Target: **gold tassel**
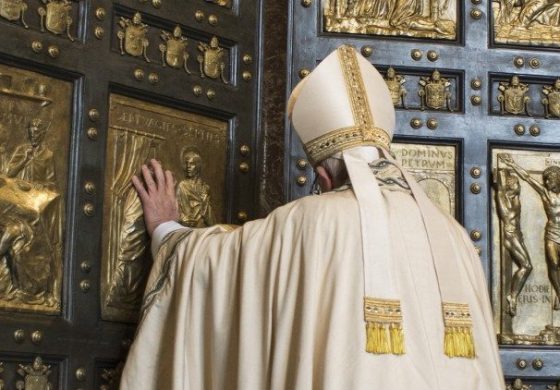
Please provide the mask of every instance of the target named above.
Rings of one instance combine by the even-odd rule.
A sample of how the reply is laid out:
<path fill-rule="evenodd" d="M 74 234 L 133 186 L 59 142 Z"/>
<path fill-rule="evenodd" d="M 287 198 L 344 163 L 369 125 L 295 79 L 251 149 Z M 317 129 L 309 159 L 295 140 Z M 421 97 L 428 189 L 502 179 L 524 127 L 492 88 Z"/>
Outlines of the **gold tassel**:
<path fill-rule="evenodd" d="M 402 325 L 402 315 L 400 307 L 400 301 L 380 299 L 365 297 L 364 302 L 364 313 L 366 324 L 366 352 L 377 354 L 390 354 L 401 355 L 405 353 L 404 338 L 404 333 Z"/>
<path fill-rule="evenodd" d="M 472 319 L 470 315 L 470 311 L 468 305 L 464 304 L 443 303 L 443 309 L 445 330 L 444 339 L 444 353 L 449 357 L 454 357 L 475 358 L 476 354 L 472 329 Z"/>

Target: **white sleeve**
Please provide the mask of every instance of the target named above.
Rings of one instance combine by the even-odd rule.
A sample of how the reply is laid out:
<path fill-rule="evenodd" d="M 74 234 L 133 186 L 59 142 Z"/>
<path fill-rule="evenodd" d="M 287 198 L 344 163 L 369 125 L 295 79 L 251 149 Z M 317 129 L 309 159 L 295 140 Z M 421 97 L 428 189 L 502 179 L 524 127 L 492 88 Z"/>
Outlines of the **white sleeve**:
<path fill-rule="evenodd" d="M 160 246 L 164 238 L 169 234 L 173 232 L 181 229 L 188 230 L 192 230 L 191 228 L 183 226 L 175 221 L 170 221 L 159 224 L 155 229 L 152 235 L 151 248 L 153 258 L 156 258 Z"/>

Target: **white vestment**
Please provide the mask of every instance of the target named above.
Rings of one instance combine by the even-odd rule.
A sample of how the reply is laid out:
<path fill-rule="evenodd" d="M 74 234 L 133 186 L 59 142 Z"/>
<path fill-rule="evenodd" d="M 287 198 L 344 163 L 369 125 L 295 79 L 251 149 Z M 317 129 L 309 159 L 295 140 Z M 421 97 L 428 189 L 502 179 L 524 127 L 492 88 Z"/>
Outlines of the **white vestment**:
<path fill-rule="evenodd" d="M 451 240 L 458 256 L 464 259 L 455 274 L 442 276 L 462 280 L 467 289 L 464 293 L 471 310 L 477 357 L 473 359 L 447 357 L 444 353 L 444 326 L 442 319 L 441 298 L 428 240 L 418 207 L 409 192 L 382 190 L 389 214 L 394 273 L 401 295 L 406 351 L 404 355 L 376 355 L 365 351 L 366 340 L 363 305 L 364 287 L 361 237 L 358 206 L 352 188 L 300 199 L 277 209 L 264 219 L 254 221 L 232 231 L 219 226 L 204 229 L 180 230 L 168 235 L 161 246 L 149 278 L 139 328 L 122 376 L 121 389 L 198 389 L 211 390 L 322 389 L 345 390 L 353 389 L 426 390 L 502 390 L 504 386 L 486 283 L 479 259 L 465 231 L 450 217 L 446 218 L 449 235 L 441 240 Z"/>

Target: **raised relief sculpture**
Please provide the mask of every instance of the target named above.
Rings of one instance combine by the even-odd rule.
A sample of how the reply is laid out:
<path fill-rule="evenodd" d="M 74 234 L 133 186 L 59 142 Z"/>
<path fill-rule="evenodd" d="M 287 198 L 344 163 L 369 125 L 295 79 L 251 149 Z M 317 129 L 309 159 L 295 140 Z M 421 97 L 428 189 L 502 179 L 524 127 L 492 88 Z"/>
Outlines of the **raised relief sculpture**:
<path fill-rule="evenodd" d="M 18 380 L 16 383 L 16 390 L 54 390 L 53 384 L 49 382 L 49 377 L 52 371 L 50 366 L 44 364 L 41 357 L 37 356 L 31 365 L 27 365 L 19 364 L 17 371 L 18 374 L 23 377 L 23 380 Z"/>
<path fill-rule="evenodd" d="M 547 390 L 560 390 L 560 382 L 559 382 L 555 385 L 549 385 L 547 386 Z"/>
<path fill-rule="evenodd" d="M 138 318 L 142 296 L 151 262 L 151 257 L 140 199 L 131 184 L 131 176 L 139 174 L 139 166 L 153 158 L 157 158 L 172 171 L 179 182 L 177 186 L 178 202 L 182 211 L 182 219 L 191 225 L 199 227 L 214 223 L 214 217 L 223 218 L 225 185 L 225 172 L 227 165 L 228 126 L 227 122 L 156 104 L 112 94 L 110 100 L 109 128 L 106 153 L 103 220 L 107 228 L 103 233 L 103 247 L 101 288 L 102 318 L 106 320 L 133 322 Z M 212 156 L 212 164 L 204 165 L 204 172 L 201 172 L 201 156 Z"/>
<path fill-rule="evenodd" d="M 208 77 L 214 79 L 220 78 L 224 84 L 229 84 L 229 82 L 225 77 L 226 62 L 224 58 L 225 50 L 219 46 L 218 38 L 214 36 L 210 39 L 210 44 L 200 43 L 198 45 L 198 50 L 202 53 L 196 57 L 198 59 L 200 70 L 200 74 L 202 78 Z"/>
<path fill-rule="evenodd" d="M 202 160 L 199 153 L 185 149 L 182 153 L 181 161 L 184 163 L 185 179 L 179 182 L 177 189 L 177 195 L 179 206 L 179 220 L 181 224 L 191 227 L 205 227 L 215 224 L 215 220 L 210 200 L 210 186 L 201 179 Z"/>
<path fill-rule="evenodd" d="M 521 83 L 518 76 L 514 75 L 510 82 L 499 82 L 499 94 L 497 98 L 500 104 L 500 114 L 503 115 L 507 113 L 515 115 L 524 114 L 531 116 L 529 112 L 528 105 L 530 101 L 530 97 L 527 95 L 529 91 L 529 85 L 525 83 Z"/>
<path fill-rule="evenodd" d="M 529 385 L 525 385 L 522 381 L 521 379 L 517 378 L 510 384 L 506 386 L 506 390 L 531 390 L 533 386 Z"/>
<path fill-rule="evenodd" d="M 25 28 L 30 28 L 27 24 L 24 19 L 24 15 L 28 8 L 28 6 L 25 0 L 0 0 L 0 16 L 10 21 L 15 21 L 19 20 Z"/>
<path fill-rule="evenodd" d="M 8 161 L 8 152 L 6 147 L 6 143 L 8 140 L 9 136 L 8 131 L 5 126 L 5 125 L 0 122 L 0 176 L 5 174 L 5 171 L 7 167 Z"/>
<path fill-rule="evenodd" d="M 0 390 L 4 390 L 5 388 L 5 383 L 3 379 L 4 378 L 0 378 L 0 386 Z M 4 369 L 4 363 L 2 362 L 0 362 L 0 377 L 3 375 Z"/>
<path fill-rule="evenodd" d="M 420 38 L 443 39 L 452 40 L 456 38 L 457 2 L 454 0 L 339 0 L 323 0 L 325 30 L 329 32 L 338 32 L 398 36 L 407 36 Z"/>
<path fill-rule="evenodd" d="M 386 74 L 385 81 L 389 89 L 392 99 L 393 103 L 395 107 L 399 107 L 406 108 L 405 101 L 405 97 L 407 93 L 404 84 L 406 81 L 405 77 L 398 74 L 396 72 L 392 67 L 389 67 Z"/>
<path fill-rule="evenodd" d="M 552 86 L 547 85 L 543 86 L 543 90 L 542 92 L 544 96 L 542 100 L 542 104 L 544 105 L 545 113 L 545 117 L 548 118 L 553 117 L 560 118 L 560 79 L 557 79 Z"/>
<path fill-rule="evenodd" d="M 438 70 L 435 70 L 430 77 L 421 77 L 419 82 L 420 90 L 417 92 L 421 99 L 421 109 L 424 110 L 428 108 L 436 110 L 440 110 L 445 109 L 449 111 L 454 111 L 451 107 L 451 94 L 450 90 L 451 82 L 446 78 L 442 77 Z"/>
<path fill-rule="evenodd" d="M 212 3 L 218 5 L 222 7 L 230 8 L 231 6 L 231 0 L 206 0 L 206 2 Z"/>
<path fill-rule="evenodd" d="M 1 297 L 6 300 L 17 300 L 30 304 L 41 304 L 53 308 L 57 308 L 55 268 L 56 254 L 60 253 L 62 229 L 61 224 L 60 195 L 56 189 L 56 177 L 53 153 L 44 141 L 49 124 L 35 118 L 28 124 L 28 142 L 18 146 L 12 154 L 5 169 L 5 179 L 0 178 L 0 188 L 5 187 L 0 194 L 0 203 L 7 204 L 0 223 L 0 287 L 3 292 Z"/>
<path fill-rule="evenodd" d="M 65 34 L 72 41 L 76 40 L 72 36 L 70 30 L 73 22 L 71 14 L 72 12 L 72 2 L 67 0 L 41 0 L 47 7 L 39 7 L 38 12 L 40 16 L 41 26 L 41 31 L 45 33 L 45 29 L 57 35 Z"/>
<path fill-rule="evenodd" d="M 560 2 L 553 0 L 540 0 L 524 1 L 502 0 L 493 0 L 494 30 L 495 42 L 507 44 L 515 44 L 539 46 L 559 46 L 558 36 L 560 35 Z"/>
<path fill-rule="evenodd" d="M 179 25 L 174 28 L 174 29 L 172 34 L 166 31 L 162 31 L 161 38 L 165 43 L 158 45 L 161 53 L 163 67 L 164 66 L 169 65 L 170 67 L 178 69 L 183 68 L 189 75 L 191 72 L 188 68 L 188 63 L 189 55 L 187 51 L 187 38 L 182 36 L 182 31 Z"/>
<path fill-rule="evenodd" d="M 119 40 L 121 55 L 128 54 L 135 57 L 143 57 L 146 62 L 151 62 L 147 56 L 147 48 L 149 45 L 149 41 L 146 36 L 149 28 L 147 24 L 142 23 L 142 18 L 140 13 L 136 12 L 133 16 L 132 20 L 122 17 L 120 18 L 119 25 L 122 29 L 116 33 Z"/>
<path fill-rule="evenodd" d="M 498 185 L 496 193 L 496 202 L 498 215 L 501 222 L 502 240 L 505 251 L 511 260 L 517 267 L 511 281 L 510 292 L 506 298 L 508 306 L 506 311 L 512 316 L 516 316 L 518 296 L 522 291 L 533 268 L 530 257 L 523 238 L 520 221 L 521 217 L 520 186 L 519 179 L 508 170 L 500 170 L 498 180 Z M 504 162 L 511 158 L 506 155 L 502 155 L 505 156 Z M 501 158 L 502 154 L 497 157 Z"/>
<path fill-rule="evenodd" d="M 545 169 L 542 173 L 542 183 L 533 178 L 522 168 L 516 164 L 510 156 L 504 154 L 500 156 L 502 161 L 516 173 L 519 177 L 527 182 L 538 194 L 541 198 L 548 220 L 545 229 L 544 242 L 546 259 L 548 270 L 548 277 L 555 292 L 554 306 L 554 310 L 560 310 L 560 203 L 560 167 L 556 166 L 551 166 Z"/>

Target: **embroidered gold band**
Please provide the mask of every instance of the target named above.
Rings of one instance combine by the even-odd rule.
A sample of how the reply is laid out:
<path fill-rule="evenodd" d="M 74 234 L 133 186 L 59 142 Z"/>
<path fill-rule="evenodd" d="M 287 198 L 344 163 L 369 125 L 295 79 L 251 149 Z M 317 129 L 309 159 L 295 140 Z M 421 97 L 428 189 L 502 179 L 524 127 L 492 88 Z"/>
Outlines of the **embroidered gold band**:
<path fill-rule="evenodd" d="M 374 127 L 375 125 L 369 105 L 366 91 L 359 65 L 355 49 L 350 46 L 344 45 L 337 50 L 340 64 L 344 76 L 347 92 L 352 110 L 355 124 L 357 126 Z"/>
<path fill-rule="evenodd" d="M 366 352 L 377 354 L 389 354 L 400 355 L 405 353 L 404 340 L 404 334 L 402 320 L 402 314 L 400 301 L 396 300 L 379 299 L 368 297 L 364 297 L 364 317 L 366 324 Z"/>
<path fill-rule="evenodd" d="M 391 138 L 386 131 L 380 128 L 374 127 L 368 127 L 352 126 L 335 130 L 321 136 L 305 144 L 304 149 L 308 158 L 312 165 L 314 165 L 331 156 L 346 149 L 357 146 L 377 146 L 389 150 Z"/>
<path fill-rule="evenodd" d="M 475 358 L 476 354 L 472 330 L 473 324 L 468 304 L 451 303 L 443 302 L 442 306 L 445 330 L 444 347 L 445 354 L 450 357 L 456 357 Z"/>

